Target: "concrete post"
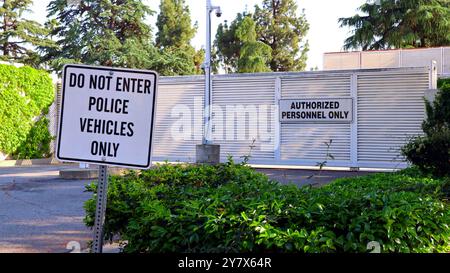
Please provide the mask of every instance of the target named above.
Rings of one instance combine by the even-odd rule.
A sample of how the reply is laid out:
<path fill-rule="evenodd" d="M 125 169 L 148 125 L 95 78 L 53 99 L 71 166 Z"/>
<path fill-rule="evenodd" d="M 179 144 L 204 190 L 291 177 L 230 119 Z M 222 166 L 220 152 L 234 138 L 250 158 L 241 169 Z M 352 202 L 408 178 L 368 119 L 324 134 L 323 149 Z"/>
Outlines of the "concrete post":
<path fill-rule="evenodd" d="M 220 145 L 204 144 L 200 145 L 196 145 L 196 162 L 202 164 L 219 164 L 220 162 Z"/>

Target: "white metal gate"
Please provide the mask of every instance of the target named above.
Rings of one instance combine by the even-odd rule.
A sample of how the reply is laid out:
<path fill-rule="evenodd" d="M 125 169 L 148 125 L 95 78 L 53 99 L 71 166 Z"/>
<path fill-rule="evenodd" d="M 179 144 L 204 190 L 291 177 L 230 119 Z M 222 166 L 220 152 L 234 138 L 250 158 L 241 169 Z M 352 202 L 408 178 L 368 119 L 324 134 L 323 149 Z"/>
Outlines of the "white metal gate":
<path fill-rule="evenodd" d="M 251 163 L 270 165 L 314 166 L 325 158 L 327 149 L 324 143 L 333 139 L 330 151 L 335 160 L 328 160 L 328 166 L 343 167 L 398 168 L 406 166 L 399 149 L 410 137 L 421 134 L 421 124 L 425 115 L 423 98 L 427 92 L 436 82 L 436 73 L 429 68 L 401 68 L 397 69 L 385 69 L 284 73 L 218 75 L 213 77 L 212 101 L 213 105 L 213 141 L 221 146 L 222 161 L 230 154 L 236 161 L 251 152 Z M 161 77 L 158 95 L 154 161 L 195 161 L 195 145 L 201 143 L 203 126 L 202 125 L 204 76 L 191 77 Z M 332 97 L 352 97 L 354 104 L 354 118 L 352 123 L 280 123 L 278 116 L 278 103 L 280 99 L 327 98 Z"/>

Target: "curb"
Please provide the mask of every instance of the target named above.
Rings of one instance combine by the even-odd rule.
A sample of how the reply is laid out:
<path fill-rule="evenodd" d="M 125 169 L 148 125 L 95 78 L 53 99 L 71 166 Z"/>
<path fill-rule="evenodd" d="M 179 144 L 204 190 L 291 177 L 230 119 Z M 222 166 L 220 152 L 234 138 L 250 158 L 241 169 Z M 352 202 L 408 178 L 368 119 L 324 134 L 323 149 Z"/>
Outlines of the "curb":
<path fill-rule="evenodd" d="M 67 165 L 67 163 L 62 163 L 58 161 L 54 158 L 45 158 L 43 159 L 31 159 L 11 160 L 6 160 L 0 161 L 0 167 L 7 167 L 24 166 L 28 166 L 49 165 Z"/>
<path fill-rule="evenodd" d="M 59 176 L 61 179 L 70 180 L 94 179 L 98 179 L 98 167 L 93 167 L 95 168 L 83 169 L 75 169 L 77 168 L 72 169 L 60 170 L 59 172 Z M 123 175 L 125 171 L 129 170 L 128 169 L 116 167 L 109 167 L 108 170 L 108 175 Z"/>

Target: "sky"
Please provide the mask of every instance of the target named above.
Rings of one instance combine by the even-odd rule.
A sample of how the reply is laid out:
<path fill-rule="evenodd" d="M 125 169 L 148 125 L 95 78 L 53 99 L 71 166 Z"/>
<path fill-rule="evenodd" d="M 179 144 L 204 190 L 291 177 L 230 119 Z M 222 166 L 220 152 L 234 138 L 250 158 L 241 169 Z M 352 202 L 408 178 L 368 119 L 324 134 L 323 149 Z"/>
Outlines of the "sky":
<path fill-rule="evenodd" d="M 357 11 L 357 8 L 367 1 L 365 0 L 297 0 L 299 9 L 299 13 L 304 9 L 306 17 L 310 25 L 310 29 L 307 36 L 309 42 L 310 48 L 308 55 L 307 69 L 318 67 L 321 70 L 323 66 L 323 53 L 328 52 L 335 52 L 342 51 L 342 47 L 345 39 L 349 34 L 349 28 L 339 28 L 338 21 L 339 17 L 346 17 L 354 15 Z M 262 0 L 212 0 L 213 4 L 221 7 L 223 14 L 220 18 L 212 16 L 212 40 L 215 36 L 215 31 L 218 25 L 226 20 L 230 22 L 235 18 L 237 13 L 245 11 L 246 9 L 250 12 L 254 10 L 254 5 L 262 3 Z M 206 0 L 185 0 L 190 8 L 192 20 L 198 23 L 198 31 L 192 43 L 196 48 L 204 47 L 206 34 Z M 34 6 L 31 8 L 32 12 L 28 17 L 42 23 L 46 21 L 46 8 L 50 0 L 34 0 Z M 144 0 L 143 1 L 158 13 L 160 0 Z M 156 25 L 155 25 L 157 14 L 147 19 L 149 23 L 152 26 L 154 35 L 156 33 Z"/>

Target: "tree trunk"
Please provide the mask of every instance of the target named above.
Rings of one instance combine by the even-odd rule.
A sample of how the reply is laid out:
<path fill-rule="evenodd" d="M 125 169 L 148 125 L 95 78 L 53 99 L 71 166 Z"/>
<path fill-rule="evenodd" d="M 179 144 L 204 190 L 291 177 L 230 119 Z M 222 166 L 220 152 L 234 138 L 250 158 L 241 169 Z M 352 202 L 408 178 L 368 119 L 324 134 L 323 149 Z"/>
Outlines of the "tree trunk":
<path fill-rule="evenodd" d="M 10 0 L 4 0 L 4 6 L 3 4 L 4 11 L 5 9 L 3 24 L 4 22 L 3 31 L 6 33 L 8 29 L 8 27 L 9 19 L 7 15 L 8 7 L 8 1 Z M 6 36 L 5 39 L 3 46 L 3 55 L 5 56 L 9 56 L 9 51 L 8 46 L 9 48 L 8 39 Z"/>
<path fill-rule="evenodd" d="M 281 3 L 276 0 L 272 0 L 272 15 L 276 25 L 278 23 L 278 19 L 279 11 Z M 269 44 L 272 49 L 272 55 L 278 47 L 278 41 L 275 33 L 272 33 L 273 37 L 272 38 L 272 42 Z M 271 58 L 273 59 L 270 62 L 270 66 L 272 71 L 277 72 L 279 71 L 277 61 L 275 58 Z"/>

